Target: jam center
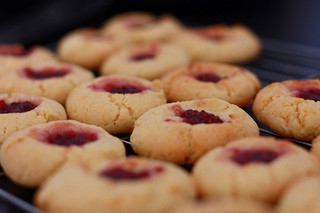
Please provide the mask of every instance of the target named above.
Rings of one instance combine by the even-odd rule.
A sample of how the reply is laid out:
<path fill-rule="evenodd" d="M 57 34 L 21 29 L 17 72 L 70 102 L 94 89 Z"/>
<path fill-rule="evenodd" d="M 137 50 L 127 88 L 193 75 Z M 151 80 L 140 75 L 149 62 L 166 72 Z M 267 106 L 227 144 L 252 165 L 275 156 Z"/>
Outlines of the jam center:
<path fill-rule="evenodd" d="M 320 101 L 320 89 L 316 88 L 308 88 L 310 89 L 306 89 L 294 90 L 293 92 L 295 95 L 295 97 L 302 98 L 306 100 L 309 100 Z"/>
<path fill-rule="evenodd" d="M 164 168 L 159 166 L 158 167 L 150 168 L 138 171 L 132 171 L 124 168 L 120 166 L 116 166 L 118 167 L 109 168 L 100 172 L 100 176 L 112 179 L 113 180 L 134 180 L 145 179 L 157 174 L 158 174 L 164 171 Z"/>
<path fill-rule="evenodd" d="M 219 82 L 222 78 L 219 76 L 213 73 L 201 73 L 196 75 L 195 74 L 195 78 L 200 81 L 205 82 L 211 82 L 215 83 Z"/>
<path fill-rule="evenodd" d="M 23 46 L 19 45 L 0 45 L 0 55 L 4 55 L 19 56 L 23 56 L 28 54 L 29 52 L 30 51 L 26 51 Z"/>
<path fill-rule="evenodd" d="M 132 61 L 140 61 L 148 59 L 152 59 L 155 58 L 156 54 L 157 53 L 149 51 L 147 52 L 143 52 L 132 55 L 130 58 Z"/>
<path fill-rule="evenodd" d="M 29 101 L 15 102 L 11 102 L 13 103 L 7 104 L 4 100 L 0 100 L 0 112 L 1 114 L 10 113 L 21 113 L 30 111 L 37 107 L 38 106 Z"/>
<path fill-rule="evenodd" d="M 280 154 L 274 151 L 265 149 L 256 149 L 244 150 L 238 149 L 234 149 L 233 148 L 232 153 L 233 151 L 231 159 L 235 162 L 240 165 L 243 165 L 248 164 L 254 162 L 266 163 L 266 164 L 271 162 L 277 158 Z"/>
<path fill-rule="evenodd" d="M 133 81 L 129 81 L 118 79 L 113 79 L 115 80 L 106 81 L 102 81 L 98 83 L 94 84 L 90 86 L 91 89 L 99 91 L 103 91 L 115 94 L 115 93 L 120 94 L 132 94 L 139 93 L 143 91 L 148 89 L 148 88 L 143 86 L 143 85 L 138 82 Z"/>
<path fill-rule="evenodd" d="M 50 144 L 62 146 L 69 146 L 74 145 L 79 146 L 92 142 L 96 141 L 98 138 L 97 134 L 87 131 L 89 132 L 69 130 L 67 129 L 68 130 L 63 130 L 58 132 L 54 132 L 48 133 L 44 141 Z"/>
<path fill-rule="evenodd" d="M 48 67 L 40 70 L 36 70 L 29 68 L 24 68 L 23 73 L 24 71 L 25 76 L 26 76 L 29 78 L 39 80 L 51 78 L 55 78 L 62 77 L 66 75 L 70 72 L 70 70 L 66 68 L 58 68 Z"/>

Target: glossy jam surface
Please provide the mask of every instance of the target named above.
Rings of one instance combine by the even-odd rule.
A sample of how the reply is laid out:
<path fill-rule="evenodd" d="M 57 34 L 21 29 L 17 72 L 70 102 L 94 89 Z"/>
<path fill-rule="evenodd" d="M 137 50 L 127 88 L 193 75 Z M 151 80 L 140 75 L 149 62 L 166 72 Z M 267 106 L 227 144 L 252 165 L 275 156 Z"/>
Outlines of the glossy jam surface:
<path fill-rule="evenodd" d="M 100 172 L 100 176 L 114 180 L 118 181 L 121 180 L 139 180 L 149 178 L 160 173 L 164 171 L 164 168 L 159 166 L 149 168 L 137 171 L 127 169 L 119 165 L 111 168 L 108 168 Z"/>
<path fill-rule="evenodd" d="M 30 111 L 37 107 L 38 106 L 29 101 L 14 102 L 7 104 L 4 100 L 0 100 L 0 112 L 1 114 L 10 113 L 21 113 Z"/>
<path fill-rule="evenodd" d="M 24 76 L 25 76 L 32 79 L 39 80 L 47 79 L 52 78 L 56 78 L 63 77 L 71 72 L 70 71 L 70 70 L 66 68 L 56 69 L 58 68 L 51 67 L 47 67 L 40 70 L 36 70 L 29 68 L 24 68 L 23 71 Z"/>
<path fill-rule="evenodd" d="M 115 80 L 109 79 L 107 80 L 98 82 L 90 86 L 91 89 L 97 91 L 102 91 L 111 93 L 116 94 L 131 94 L 140 93 L 144 91 L 150 89 L 146 87 L 139 82 L 132 80 L 133 81 L 128 80 L 114 79 Z"/>
<path fill-rule="evenodd" d="M 24 56 L 31 52 L 30 51 L 26 51 L 23 46 L 16 44 L 18 45 L 0 45 L 0 55 L 15 56 Z"/>
<path fill-rule="evenodd" d="M 195 75 L 194 74 L 195 79 L 196 79 L 203 82 L 211 82 L 215 83 L 219 82 L 222 78 L 219 76 L 213 73 L 200 73 Z"/>
<path fill-rule="evenodd" d="M 305 88 L 303 89 L 297 89 L 293 91 L 294 96 L 300 98 L 304 98 L 302 99 L 309 100 L 320 101 L 320 89 L 318 88 Z"/>
<path fill-rule="evenodd" d="M 232 151 L 232 158 L 231 156 L 232 161 L 240 165 L 245 165 L 247 164 L 256 162 L 265 163 L 267 164 L 270 163 L 281 155 L 281 154 L 272 150 L 264 149 L 254 149 L 244 150 L 235 148 L 235 149 L 230 150 Z"/>
<path fill-rule="evenodd" d="M 188 123 L 192 125 L 199 124 L 207 124 L 218 123 L 222 123 L 224 122 L 220 117 L 215 115 L 211 113 L 209 113 L 204 110 L 199 111 L 192 109 L 184 110 L 178 105 L 174 105 L 172 108 L 172 109 L 177 117 L 178 116 L 183 119 L 182 120 L 183 122 Z M 168 120 L 168 119 L 165 121 L 171 121 L 170 119 Z"/>
<path fill-rule="evenodd" d="M 77 146 L 81 146 L 88 143 L 96 141 L 98 139 L 98 135 L 96 133 L 88 131 L 78 131 L 67 128 L 65 129 L 64 130 L 62 126 L 60 129 L 56 129 L 55 131 L 50 131 L 46 134 L 42 140 L 47 143 L 55 145 L 64 146 L 70 146 L 74 145 Z"/>

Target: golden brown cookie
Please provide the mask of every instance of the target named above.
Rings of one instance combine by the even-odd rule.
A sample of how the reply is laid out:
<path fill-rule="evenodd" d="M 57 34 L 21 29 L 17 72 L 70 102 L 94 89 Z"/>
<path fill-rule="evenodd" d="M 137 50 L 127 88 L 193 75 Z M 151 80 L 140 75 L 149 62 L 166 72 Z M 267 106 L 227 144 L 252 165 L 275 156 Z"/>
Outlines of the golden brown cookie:
<path fill-rule="evenodd" d="M 135 153 L 139 155 L 171 162 L 179 164 L 193 164 L 200 157 L 208 151 L 213 148 L 224 145 L 233 140 L 244 137 L 251 136 L 259 136 L 259 131 L 258 126 L 250 116 L 242 109 L 223 100 L 213 98 L 198 100 L 172 103 L 163 105 L 149 110 L 140 117 L 135 123 L 133 131 L 130 138 L 131 145 Z"/>
<path fill-rule="evenodd" d="M 57 53 L 61 60 L 68 62 L 77 64 L 84 67 L 88 69 L 96 69 L 100 67 L 102 62 L 112 54 L 126 43 L 125 40 L 118 36 L 110 33 L 109 34 L 105 33 L 103 35 L 99 29 L 91 28 L 79 28 L 68 33 L 61 38 L 58 42 L 57 49 Z"/>
<path fill-rule="evenodd" d="M 48 49 L 42 46 L 38 45 L 33 46 L 27 49 L 21 44 L 0 44 L 0 75 L 2 75 L 22 67 L 24 66 L 45 62 L 45 61 L 50 62 L 58 62 L 59 60 L 55 53 Z"/>
<path fill-rule="evenodd" d="M 297 180 L 287 187 L 287 188 L 282 195 L 277 206 L 277 212 L 282 213 L 303 213 L 301 212 L 310 213 L 320 213 L 320 193 L 319 195 L 320 187 L 320 176 L 318 175 L 316 176 L 310 176 L 301 178 Z"/>
<path fill-rule="evenodd" d="M 216 199 L 208 199 L 200 200 L 192 202 L 186 202 L 176 206 L 166 213 L 275 213 L 274 208 L 269 204 L 264 202 L 260 202 L 253 199 L 241 198 L 231 199 L 220 198 Z"/>
<path fill-rule="evenodd" d="M 43 97 L 15 93 L 13 94 L 0 94 L 0 146 L 6 138 L 15 132 L 20 130 L 37 124 L 46 123 L 50 121 L 59 120 L 63 120 L 67 119 L 67 115 L 65 110 L 63 106 L 57 102 Z"/>
<path fill-rule="evenodd" d="M 168 102 L 193 100 L 207 98 L 219 98 L 242 107 L 245 106 L 251 105 L 256 94 L 261 87 L 260 82 L 256 75 L 245 69 L 237 66 L 226 64 L 211 62 L 193 62 L 191 65 L 182 67 L 170 72 L 163 77 L 165 91 Z"/>
<path fill-rule="evenodd" d="M 110 157 L 125 157 L 125 147 L 120 139 L 109 134 L 103 129 L 93 125 L 90 125 L 70 120 L 53 121 L 43 124 L 35 125 L 16 132 L 10 135 L 4 142 L 0 151 L 0 158 L 2 167 L 6 175 L 16 184 L 28 187 L 34 187 L 38 186 L 46 179 L 63 166 L 70 163 L 83 161 L 93 166 Z"/>
<path fill-rule="evenodd" d="M 281 82 L 274 82 L 261 89 L 256 96 L 252 109 L 254 114 L 258 120 L 282 136 L 308 141 L 313 139 L 320 134 L 320 126 L 317 124 L 320 119 L 320 79 L 315 79 L 313 80 L 289 80 Z"/>
<path fill-rule="evenodd" d="M 100 72 L 100 74 L 105 75 L 116 74 L 120 74 L 139 77 L 147 79 L 152 80 L 159 78 L 167 72 L 175 68 L 185 65 L 189 64 L 189 58 L 187 54 L 180 48 L 174 45 L 162 43 L 147 43 L 149 44 L 132 45 L 122 49 L 118 52 L 114 54 L 103 62 Z"/>
<path fill-rule="evenodd" d="M 178 32 L 169 38 L 169 42 L 176 44 L 185 50 L 194 61 L 207 61 L 227 63 L 244 63 L 249 62 L 257 58 L 260 54 L 262 47 L 261 41 L 257 35 L 245 26 L 240 24 L 235 24 L 230 26 L 221 24 L 222 25 L 214 25 L 197 28 L 188 28 Z"/>
<path fill-rule="evenodd" d="M 110 75 L 97 78 L 92 81 L 83 84 L 73 89 L 68 98 L 66 104 L 66 108 L 69 118 L 82 122 L 99 126 L 103 128 L 111 134 L 125 133 L 129 133 L 132 131 L 134 123 L 143 113 L 152 108 L 160 105 L 166 103 L 166 100 L 162 86 L 160 81 L 151 81 L 137 77 L 120 75 Z"/>
<path fill-rule="evenodd" d="M 65 213 L 75 212 L 79 213 L 92 212 L 125 213 L 140 213 L 144 212 L 153 213 L 162 213 L 173 207 L 180 202 L 193 199 L 195 196 L 195 189 L 189 173 L 175 165 L 159 161 L 134 157 L 129 157 L 125 159 L 112 159 L 104 161 L 98 168 L 91 168 L 84 165 L 79 165 L 69 166 L 62 169 L 45 182 L 38 190 L 35 197 L 35 205 L 45 212 L 54 212 Z"/>
<path fill-rule="evenodd" d="M 320 162 L 305 149 L 286 140 L 277 139 L 270 137 L 248 137 L 230 142 L 226 146 L 217 148 L 210 151 L 196 162 L 193 168 L 192 173 L 200 195 L 204 197 L 245 197 L 268 202 L 277 202 L 285 188 L 298 178 L 314 174 L 320 174 Z"/>
<path fill-rule="evenodd" d="M 108 33 L 113 33 L 120 36 L 124 37 L 131 42 L 135 43 L 139 43 L 159 41 L 164 41 L 169 36 L 173 33 L 178 31 L 183 26 L 178 19 L 169 14 L 164 14 L 160 16 L 145 12 L 129 12 L 127 13 L 119 14 L 112 17 L 105 22 L 101 28 L 103 32 Z"/>
<path fill-rule="evenodd" d="M 92 72 L 79 66 L 73 64 L 57 63 L 39 63 L 28 66 L 22 67 L 18 69 L 4 75 L 0 79 L 0 93 L 23 93 L 33 95 L 42 96 L 47 98 L 52 99 L 64 105 L 67 97 L 69 93 L 73 88 L 82 83 L 88 81 L 92 80 L 94 76 Z"/>

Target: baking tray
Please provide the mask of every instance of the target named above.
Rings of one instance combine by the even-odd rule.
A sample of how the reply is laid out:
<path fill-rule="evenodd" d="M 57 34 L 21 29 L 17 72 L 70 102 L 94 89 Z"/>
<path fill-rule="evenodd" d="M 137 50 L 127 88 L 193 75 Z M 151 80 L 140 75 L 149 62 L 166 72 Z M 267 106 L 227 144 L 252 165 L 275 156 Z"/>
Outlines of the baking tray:
<path fill-rule="evenodd" d="M 292 79 L 301 79 L 320 78 L 320 49 L 312 47 L 266 38 L 262 38 L 263 48 L 262 55 L 252 63 L 241 65 L 256 74 L 259 78 L 263 87 L 275 81 L 282 81 Z M 0 213 L 40 213 L 41 211 L 32 205 L 32 201 L 35 190 L 19 186 L 11 182 L 0 169 Z M 280 137 L 271 130 L 256 120 L 260 128 L 261 135 Z M 130 146 L 129 135 L 119 135 L 126 147 L 127 155 L 134 155 L 134 153 Z M 294 142 L 307 149 L 311 147 L 310 142 L 290 139 Z M 250 106 L 244 109 L 254 118 Z M 53 49 L 55 48 L 55 44 L 47 44 L 48 48 Z"/>

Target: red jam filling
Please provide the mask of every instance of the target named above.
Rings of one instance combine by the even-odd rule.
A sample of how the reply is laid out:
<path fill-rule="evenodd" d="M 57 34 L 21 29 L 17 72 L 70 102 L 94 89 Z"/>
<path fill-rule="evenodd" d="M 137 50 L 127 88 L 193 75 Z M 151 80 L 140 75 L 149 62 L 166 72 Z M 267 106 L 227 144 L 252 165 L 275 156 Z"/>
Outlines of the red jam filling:
<path fill-rule="evenodd" d="M 278 157 L 280 156 L 280 153 L 276 152 L 272 150 L 264 149 L 257 149 L 243 150 L 235 148 L 230 151 L 232 151 L 232 155 L 231 157 L 232 161 L 240 165 L 244 165 L 255 162 L 266 163 L 266 164 L 270 163 Z"/>
<path fill-rule="evenodd" d="M 23 71 L 24 76 L 25 76 L 32 79 L 39 80 L 51 78 L 57 78 L 62 77 L 70 73 L 70 70 L 67 68 L 59 68 L 47 67 L 40 70 L 35 70 L 31 68 L 24 68 Z"/>
<path fill-rule="evenodd" d="M 133 61 L 140 61 L 148 59 L 152 59 L 155 58 L 156 54 L 157 53 L 153 52 L 148 51 L 150 52 L 145 52 L 137 53 L 131 56 L 130 59 Z"/>
<path fill-rule="evenodd" d="M 30 111 L 37 107 L 38 106 L 29 101 L 13 102 L 9 104 L 7 104 L 4 100 L 0 100 L 0 112 L 1 114 L 12 113 L 22 113 Z"/>
<path fill-rule="evenodd" d="M 203 82 L 211 82 L 215 83 L 219 82 L 222 78 L 219 76 L 213 73 L 201 73 L 197 74 L 194 76 L 195 78 L 196 79 Z"/>
<path fill-rule="evenodd" d="M 164 171 L 164 168 L 159 166 L 142 170 L 138 171 L 134 171 L 126 169 L 120 166 L 115 166 L 117 167 L 108 168 L 100 172 L 100 176 L 114 180 L 118 181 L 121 180 L 139 180 L 149 178 L 160 173 Z"/>
<path fill-rule="evenodd" d="M 220 117 L 215 115 L 211 113 L 209 113 L 204 110 L 199 111 L 191 109 L 185 110 L 183 110 L 180 106 L 176 105 L 172 107 L 172 108 L 175 113 L 175 115 L 181 117 L 183 122 L 188 123 L 192 125 L 199 124 L 207 124 L 218 123 L 222 123 L 224 122 Z M 169 121 L 171 120 L 167 120 L 165 121 Z"/>
<path fill-rule="evenodd" d="M 24 56 L 30 53 L 30 51 L 26 51 L 23 46 L 22 46 L 18 44 L 15 44 L 11 45 L 0 45 L 0 55 L 4 55 L 19 56 Z"/>
<path fill-rule="evenodd" d="M 98 91 L 102 91 L 111 93 L 116 94 L 114 93 L 121 94 L 131 94 L 140 93 L 144 91 L 150 89 L 144 86 L 140 83 L 133 80 L 129 81 L 118 79 L 113 79 L 115 80 L 105 81 L 101 81 L 97 83 L 90 86 L 91 89 Z"/>
<path fill-rule="evenodd" d="M 89 131 L 77 131 L 69 129 L 62 129 L 64 127 L 60 127 L 62 128 L 55 131 L 52 131 L 48 132 L 44 138 L 41 140 L 49 144 L 57 145 L 62 146 L 70 146 L 74 145 L 77 146 L 81 146 L 90 142 L 95 142 L 98 138 L 97 134 Z"/>
<path fill-rule="evenodd" d="M 300 98 L 304 98 L 302 99 L 309 100 L 320 101 L 320 89 L 318 88 L 306 88 L 304 89 L 294 90 L 293 93 L 295 96 L 295 97 Z"/>

